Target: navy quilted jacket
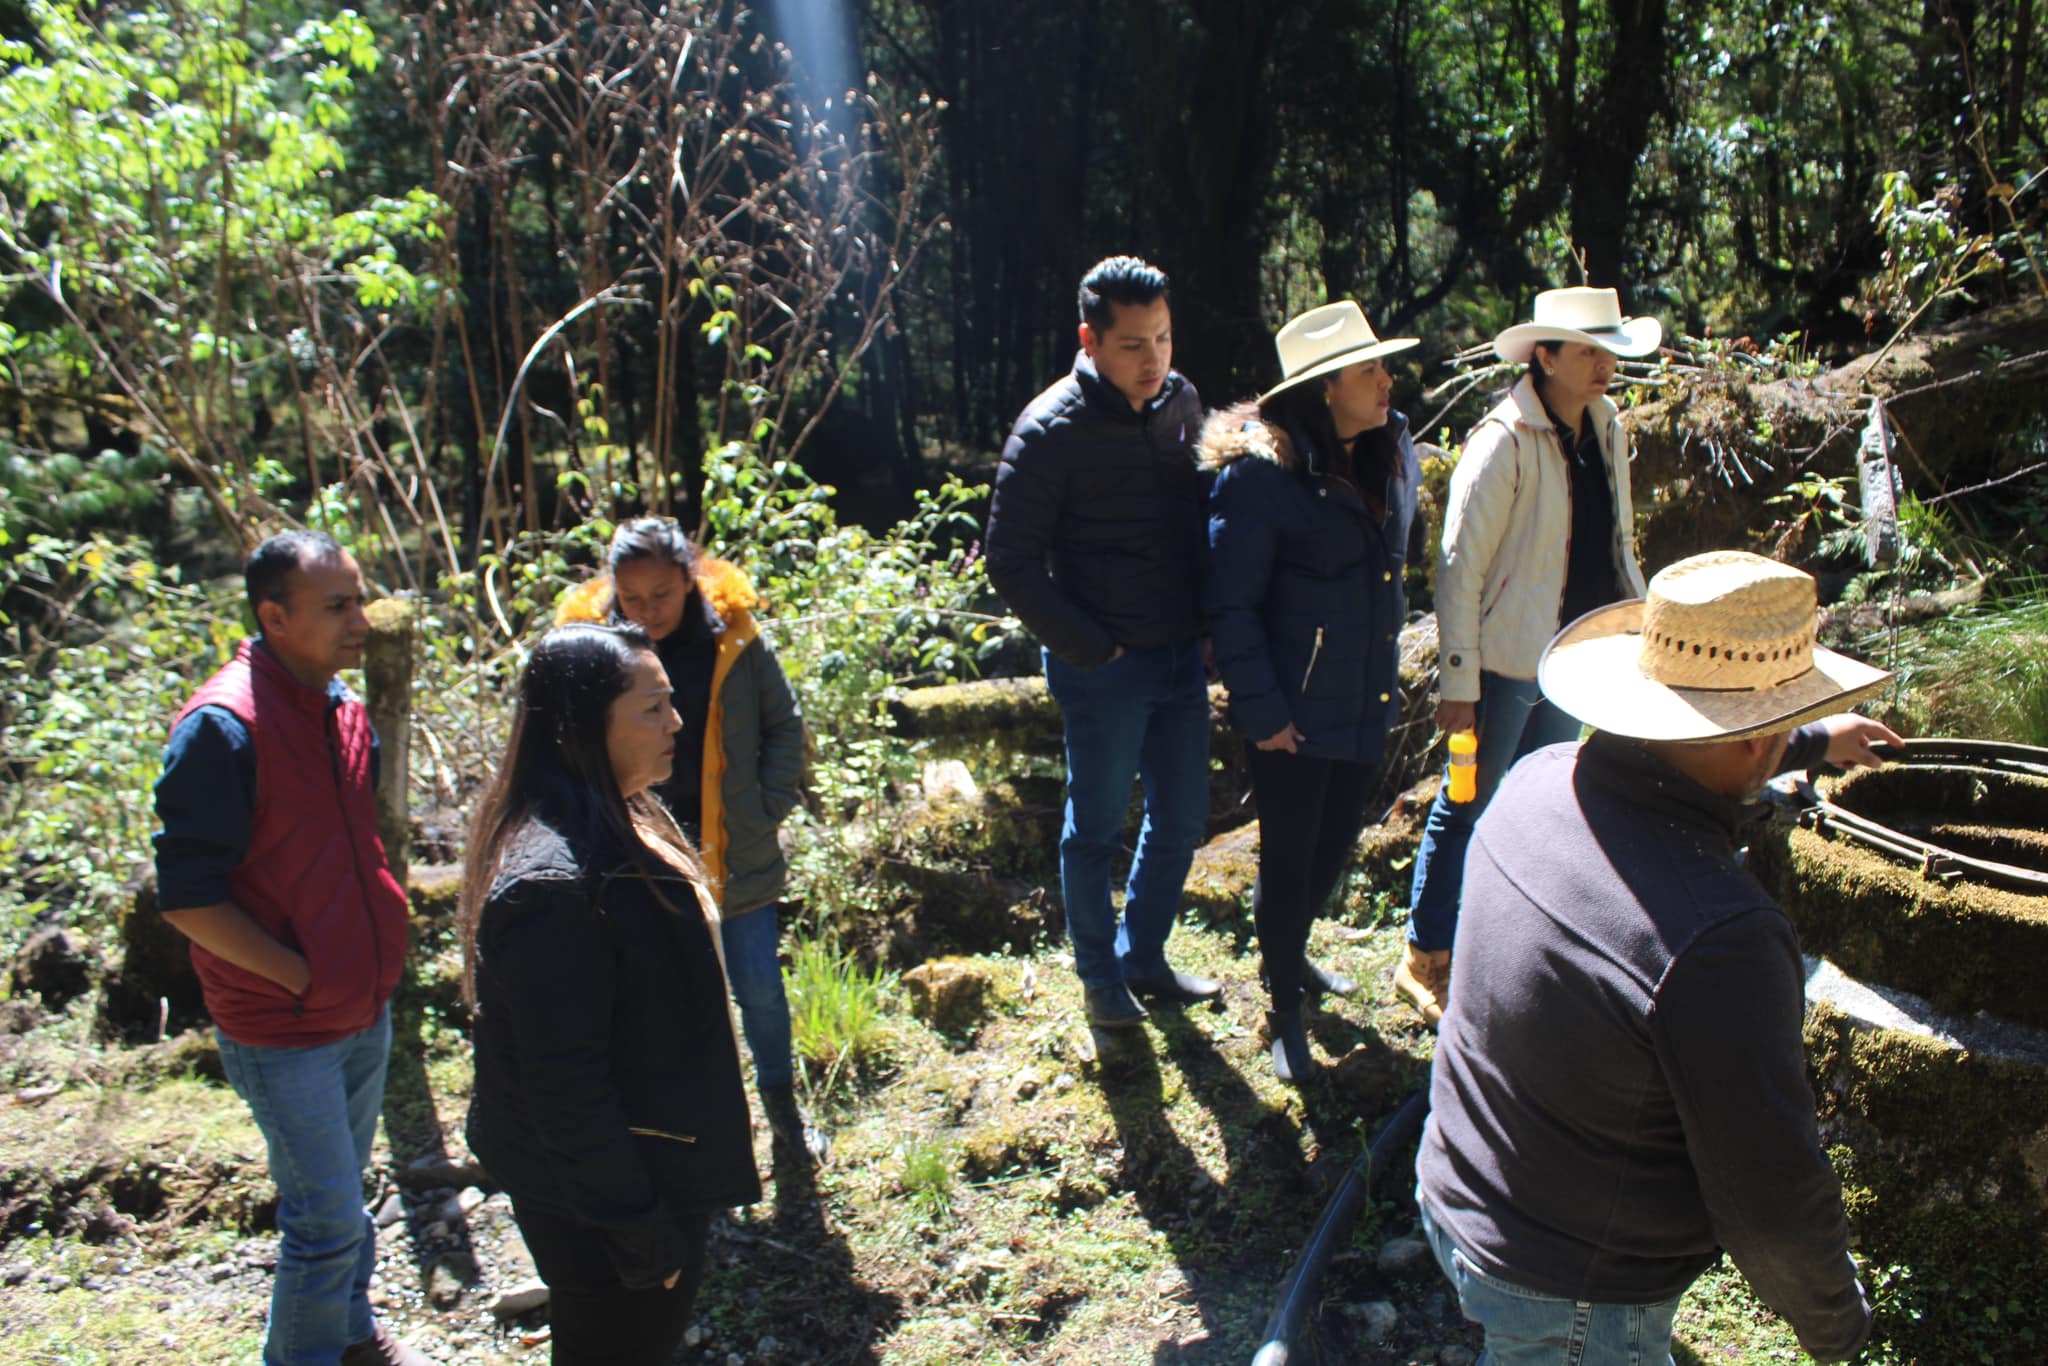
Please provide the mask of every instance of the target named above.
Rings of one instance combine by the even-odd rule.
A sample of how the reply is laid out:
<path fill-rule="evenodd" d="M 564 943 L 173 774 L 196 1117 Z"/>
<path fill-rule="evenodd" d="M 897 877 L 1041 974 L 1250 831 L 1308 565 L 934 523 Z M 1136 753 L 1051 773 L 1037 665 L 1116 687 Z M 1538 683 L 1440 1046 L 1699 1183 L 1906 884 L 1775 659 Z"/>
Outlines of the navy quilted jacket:
<path fill-rule="evenodd" d="M 1375 763 L 1398 710 L 1398 635 L 1405 621 L 1404 567 L 1421 472 L 1404 417 L 1393 413 L 1386 433 L 1396 455 L 1381 492 L 1385 513 L 1377 518 L 1353 486 L 1322 474 L 1321 463 L 1302 435 L 1227 411 L 1213 416 L 1203 433 L 1199 457 L 1217 474 L 1208 502 L 1208 558 L 1202 599 L 1219 671 L 1229 692 L 1232 728 L 1255 742 L 1278 733 L 1291 722 L 1304 738 L 1299 752 L 1328 759 Z"/>

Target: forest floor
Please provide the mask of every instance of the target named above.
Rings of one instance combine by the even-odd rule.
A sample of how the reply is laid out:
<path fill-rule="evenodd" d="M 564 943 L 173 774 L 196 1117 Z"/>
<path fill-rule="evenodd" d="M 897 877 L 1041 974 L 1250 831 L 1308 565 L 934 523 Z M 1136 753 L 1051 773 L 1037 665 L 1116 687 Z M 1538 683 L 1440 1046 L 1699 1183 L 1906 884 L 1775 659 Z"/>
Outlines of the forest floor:
<path fill-rule="evenodd" d="M 1226 980 L 1223 1008 L 1158 1015 L 1143 1032 L 1099 1039 L 1084 1026 L 1070 962 L 1057 950 L 956 960 L 983 984 L 981 1018 L 942 1035 L 914 1016 L 900 979 L 885 976 L 882 1059 L 819 1101 L 836 1143 L 817 1175 L 775 1172 L 764 1201 L 715 1225 L 708 1279 L 680 1363 L 1247 1362 L 1258 1347 L 1277 1287 L 1332 1189 L 1401 1100 L 1424 1081 L 1433 1037 L 1386 995 L 1400 931 L 1319 925 L 1314 954 L 1369 983 L 1363 997 L 1312 1013 L 1312 1038 L 1329 1066 L 1305 1093 L 1273 1080 L 1247 926 L 1186 924 L 1174 936 L 1176 962 Z M 256 1363 L 275 1252 L 274 1201 L 258 1135 L 199 1034 L 134 1049 L 91 1043 L 87 1003 L 43 1019 L 14 1001 L 12 1028 L 0 1042 L 0 1356 L 23 1363 Z M 545 1362 L 545 1310 L 501 1319 L 492 1308 L 533 1274 L 505 1202 L 463 1157 L 468 1057 L 460 1031 L 418 1004 L 403 1012 L 368 1200 L 380 1223 L 379 1312 L 407 1338 L 450 1364 Z M 1297 1361 L 1463 1365 L 1481 1345 L 1416 1234 L 1406 1171 L 1389 1180 L 1333 1263 Z M 1693 1290 L 1681 1314 L 1680 1366 L 1800 1360 L 1794 1340 L 1724 1265 Z M 761 1170 L 770 1173 L 767 1129 L 756 1124 Z"/>

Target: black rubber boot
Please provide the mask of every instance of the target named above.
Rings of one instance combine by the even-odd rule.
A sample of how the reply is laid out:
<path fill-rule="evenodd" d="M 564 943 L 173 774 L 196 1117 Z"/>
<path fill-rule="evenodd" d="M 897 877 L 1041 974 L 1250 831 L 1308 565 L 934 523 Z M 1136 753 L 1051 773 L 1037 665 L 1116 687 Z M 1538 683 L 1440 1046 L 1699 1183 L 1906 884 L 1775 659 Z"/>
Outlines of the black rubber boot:
<path fill-rule="evenodd" d="M 803 1112 L 791 1087 L 765 1089 L 760 1093 L 764 1113 L 771 1127 L 773 1162 L 794 1161 L 806 1166 L 821 1164 L 829 1154 L 830 1144 L 828 1136 L 814 1125 Z"/>
<path fill-rule="evenodd" d="M 1289 1010 L 1270 1010 L 1267 1015 L 1268 1030 L 1271 1037 L 1271 1055 L 1276 1074 L 1282 1082 L 1298 1086 L 1306 1084 L 1315 1074 L 1316 1067 L 1305 1032 L 1300 1007 Z"/>
<path fill-rule="evenodd" d="M 1215 980 L 1169 968 L 1165 973 L 1155 976 L 1126 977 L 1124 986 L 1140 1000 L 1154 1006 L 1182 1006 L 1213 1002 L 1219 999 L 1222 993 L 1222 984 Z"/>
<path fill-rule="evenodd" d="M 1148 1017 L 1146 1009 L 1124 983 L 1116 983 L 1108 986 L 1085 989 L 1086 1014 L 1091 1026 L 1098 1029 L 1126 1029 L 1140 1027 Z"/>
<path fill-rule="evenodd" d="M 1313 1005 L 1325 994 L 1345 998 L 1354 997 L 1360 990 L 1359 982 L 1327 969 L 1304 957 L 1303 961 L 1304 975 L 1303 988 L 1304 1004 Z"/>

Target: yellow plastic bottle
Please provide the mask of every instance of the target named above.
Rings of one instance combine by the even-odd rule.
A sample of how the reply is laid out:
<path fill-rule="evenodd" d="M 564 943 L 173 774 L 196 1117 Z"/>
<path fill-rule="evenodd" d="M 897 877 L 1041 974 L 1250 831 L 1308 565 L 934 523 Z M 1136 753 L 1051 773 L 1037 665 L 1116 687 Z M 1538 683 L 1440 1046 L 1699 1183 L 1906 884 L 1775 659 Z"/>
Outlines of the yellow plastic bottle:
<path fill-rule="evenodd" d="M 1476 797 L 1476 764 L 1477 738 L 1473 730 L 1460 730 L 1449 736 L 1449 800 L 1454 803 L 1469 803 Z"/>

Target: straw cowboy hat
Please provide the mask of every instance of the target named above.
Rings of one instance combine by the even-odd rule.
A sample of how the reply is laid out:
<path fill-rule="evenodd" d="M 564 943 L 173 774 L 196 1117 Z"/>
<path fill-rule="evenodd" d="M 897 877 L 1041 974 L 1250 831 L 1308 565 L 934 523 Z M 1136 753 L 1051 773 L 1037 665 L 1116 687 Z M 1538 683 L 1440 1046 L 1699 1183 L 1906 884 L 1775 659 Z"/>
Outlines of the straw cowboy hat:
<path fill-rule="evenodd" d="M 1493 348 L 1501 359 L 1517 364 L 1526 364 L 1536 342 L 1577 342 L 1600 346 L 1622 357 L 1640 357 L 1656 351 L 1662 340 L 1662 326 L 1656 318 L 1625 318 L 1621 315 L 1617 292 L 1610 288 L 1573 287 L 1544 291 L 1536 297 L 1532 321 L 1511 326 L 1496 337 Z"/>
<path fill-rule="evenodd" d="M 1813 719 L 1848 709 L 1888 681 L 1890 674 L 1815 644 L 1816 600 L 1814 580 L 1802 571 L 1744 551 L 1718 551 L 1689 557 L 1666 567 L 1649 580 L 1647 597 L 1601 608 L 1572 622 L 1551 641 L 1538 665 L 1542 693 L 1560 709 L 1597 730 L 1645 740 L 1709 742 L 1776 733 Z"/>
<path fill-rule="evenodd" d="M 1275 342 L 1284 378 L 1256 400 L 1261 405 L 1286 390 L 1304 382 L 1357 363 L 1413 348 L 1420 340 L 1413 338 L 1382 340 L 1376 336 L 1358 303 L 1346 300 L 1312 309 L 1288 321 L 1276 334 Z"/>

